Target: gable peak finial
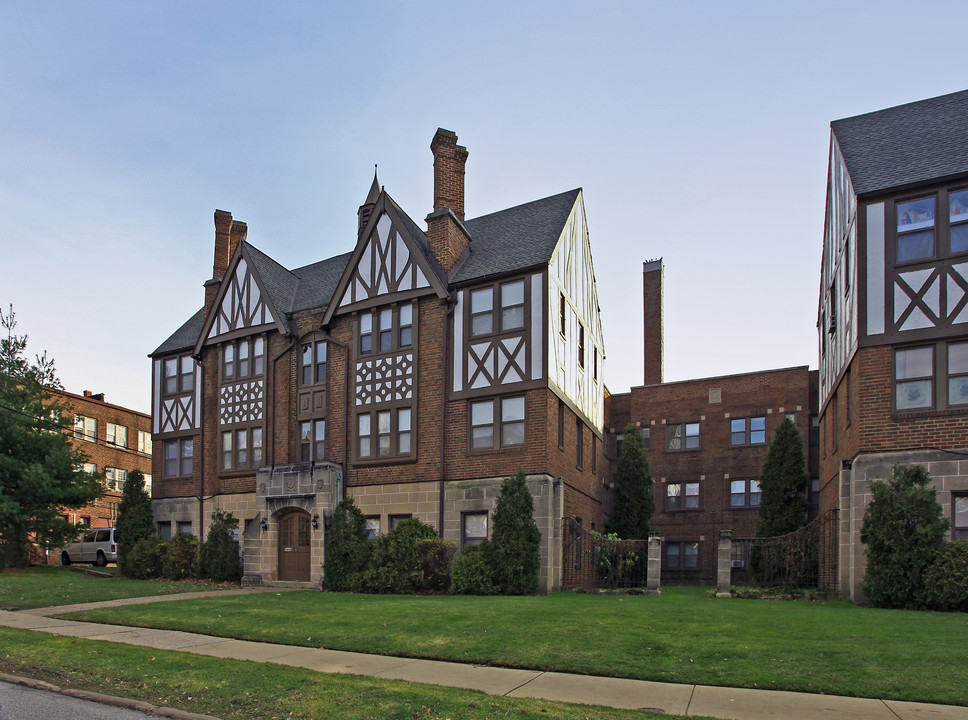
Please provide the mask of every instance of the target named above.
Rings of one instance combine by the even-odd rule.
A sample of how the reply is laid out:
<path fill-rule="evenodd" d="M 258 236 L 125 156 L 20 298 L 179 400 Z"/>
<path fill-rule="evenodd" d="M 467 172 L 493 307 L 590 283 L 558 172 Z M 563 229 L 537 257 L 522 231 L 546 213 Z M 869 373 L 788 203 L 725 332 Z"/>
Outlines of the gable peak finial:
<path fill-rule="evenodd" d="M 374 204 L 378 198 L 381 191 L 381 187 L 379 183 L 377 172 L 378 167 L 375 163 L 374 168 L 374 176 L 372 184 L 365 201 L 364 205 Z"/>

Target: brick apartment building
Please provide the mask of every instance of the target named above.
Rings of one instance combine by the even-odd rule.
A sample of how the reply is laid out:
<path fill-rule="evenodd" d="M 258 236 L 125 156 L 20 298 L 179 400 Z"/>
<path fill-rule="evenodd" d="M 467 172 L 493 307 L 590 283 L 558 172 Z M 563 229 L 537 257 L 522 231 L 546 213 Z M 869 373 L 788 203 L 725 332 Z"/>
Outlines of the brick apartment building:
<path fill-rule="evenodd" d="M 922 464 L 932 476 L 939 500 L 952 523 L 952 539 L 968 539 L 968 90 L 832 122 L 818 324 L 820 352 L 821 508 L 840 508 L 840 593 L 859 602 L 866 561 L 860 533 L 871 480 L 889 478 L 894 464 Z"/>
<path fill-rule="evenodd" d="M 788 416 L 800 431 L 812 485 L 811 500 L 815 511 L 819 470 L 817 419 L 818 374 L 805 366 L 667 383 L 663 382 L 662 331 L 663 268 L 661 259 L 643 264 L 644 350 L 644 385 L 607 398 L 610 456 L 616 459 L 627 423 L 634 422 L 642 436 L 654 485 L 655 512 L 649 526 L 663 537 L 662 582 L 715 583 L 717 544 L 720 530 L 731 530 L 734 538 L 734 566 L 738 574 L 747 566 L 749 539 L 755 536 L 760 498 L 758 478 L 769 444 L 779 423 Z"/>
<path fill-rule="evenodd" d="M 122 488 L 130 471 L 139 470 L 144 473 L 147 487 L 151 487 L 152 446 L 150 417 L 146 414 L 106 402 L 104 394 L 87 391 L 80 395 L 64 391 L 52 391 L 73 415 L 74 425 L 72 442 L 84 452 L 88 459 L 84 466 L 85 471 L 104 473 L 105 494 L 89 506 L 65 511 L 65 516 L 70 522 L 83 527 L 110 527 L 114 525 Z M 49 552 L 48 562 L 59 563 L 59 553 Z"/>
<path fill-rule="evenodd" d="M 358 237 L 348 239 L 346 253 L 289 271 L 247 241 L 247 227 L 226 212 L 216 210 L 213 278 L 205 283 L 205 305 L 151 355 L 153 363 L 154 513 L 161 531 L 190 530 L 202 536 L 214 508 L 230 511 L 243 521 L 241 537 L 246 580 L 321 583 L 327 521 L 340 498 L 353 497 L 374 533 L 384 532 L 404 517 L 417 517 L 460 545 L 486 538 L 502 478 L 522 470 L 526 472 L 542 537 L 541 589 L 551 591 L 560 585 L 561 521 L 566 515 L 602 523 L 604 348 L 582 194 L 580 188 L 467 221 L 464 216 L 464 171 L 467 152 L 453 132 L 438 130 L 431 145 L 434 161 L 434 205 L 422 230 L 375 180 L 358 214 Z"/>

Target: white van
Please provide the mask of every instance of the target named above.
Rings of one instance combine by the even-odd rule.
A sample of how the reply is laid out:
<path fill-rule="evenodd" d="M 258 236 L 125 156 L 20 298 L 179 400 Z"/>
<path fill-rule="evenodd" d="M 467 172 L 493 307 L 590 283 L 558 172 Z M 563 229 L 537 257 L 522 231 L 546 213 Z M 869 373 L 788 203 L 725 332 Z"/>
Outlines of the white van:
<path fill-rule="evenodd" d="M 111 562 L 117 562 L 117 540 L 115 528 L 104 528 L 87 530 L 78 541 L 64 548 L 61 554 L 62 565 L 70 565 L 76 562 L 89 562 L 102 567 Z"/>

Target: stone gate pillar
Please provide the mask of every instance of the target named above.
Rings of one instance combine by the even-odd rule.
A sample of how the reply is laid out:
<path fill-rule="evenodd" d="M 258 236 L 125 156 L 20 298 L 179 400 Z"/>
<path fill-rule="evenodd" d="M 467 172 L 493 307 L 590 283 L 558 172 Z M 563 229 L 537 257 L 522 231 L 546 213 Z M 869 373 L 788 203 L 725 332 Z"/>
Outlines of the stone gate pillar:
<path fill-rule="evenodd" d="M 650 595 L 657 595 L 661 594 L 660 586 L 661 566 L 661 551 L 662 535 L 656 534 L 649 534 L 648 543 L 647 580 L 646 593 Z"/>
<path fill-rule="evenodd" d="M 731 536 L 732 530 L 720 530 L 717 554 L 717 590 L 716 597 L 731 597 L 732 542 Z"/>

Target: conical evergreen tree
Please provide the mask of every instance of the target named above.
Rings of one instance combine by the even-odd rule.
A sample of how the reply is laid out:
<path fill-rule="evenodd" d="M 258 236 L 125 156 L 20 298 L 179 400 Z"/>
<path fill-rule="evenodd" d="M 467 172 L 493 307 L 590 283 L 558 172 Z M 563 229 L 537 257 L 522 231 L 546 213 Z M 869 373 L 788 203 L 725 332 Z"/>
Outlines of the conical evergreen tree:
<path fill-rule="evenodd" d="M 118 566 L 123 574 L 128 575 L 127 561 L 130 551 L 139 540 L 149 538 L 156 535 L 150 497 L 146 491 L 143 473 L 137 469 L 128 473 L 127 479 L 122 489 L 115 526 L 118 540 Z"/>
<path fill-rule="evenodd" d="M 626 426 L 621 449 L 614 474 L 612 490 L 614 503 L 612 512 L 605 523 L 605 532 L 617 534 L 621 539 L 647 539 L 649 534 L 649 522 L 654 511 L 653 483 L 639 430 L 635 425 L 630 423 Z"/>
<path fill-rule="evenodd" d="M 771 443 L 760 474 L 761 503 L 759 509 L 759 521 L 756 532 L 759 537 L 772 537 L 792 532 L 806 525 L 808 520 L 808 501 L 807 496 L 808 478 L 806 473 L 802 441 L 799 433 L 791 420 L 786 417 L 779 426 Z"/>
<path fill-rule="evenodd" d="M 510 595 L 533 594 L 537 588 L 540 565 L 540 548 L 541 536 L 534 518 L 534 508 L 533 499 L 528 489 L 524 472 L 519 470 L 515 477 L 503 479 L 500 495 L 493 516 L 493 529 L 491 542 L 486 546 L 486 550 L 494 584 L 501 594 Z"/>

